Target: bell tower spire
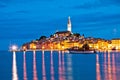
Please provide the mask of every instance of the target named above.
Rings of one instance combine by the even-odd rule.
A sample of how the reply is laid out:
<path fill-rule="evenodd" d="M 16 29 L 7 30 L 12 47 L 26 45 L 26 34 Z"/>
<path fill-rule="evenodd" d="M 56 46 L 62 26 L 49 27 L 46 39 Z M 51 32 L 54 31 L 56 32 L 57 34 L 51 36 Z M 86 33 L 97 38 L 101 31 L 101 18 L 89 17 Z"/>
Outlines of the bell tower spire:
<path fill-rule="evenodd" d="M 70 15 L 68 18 L 67 29 L 67 30 L 71 32 L 71 24 Z"/>

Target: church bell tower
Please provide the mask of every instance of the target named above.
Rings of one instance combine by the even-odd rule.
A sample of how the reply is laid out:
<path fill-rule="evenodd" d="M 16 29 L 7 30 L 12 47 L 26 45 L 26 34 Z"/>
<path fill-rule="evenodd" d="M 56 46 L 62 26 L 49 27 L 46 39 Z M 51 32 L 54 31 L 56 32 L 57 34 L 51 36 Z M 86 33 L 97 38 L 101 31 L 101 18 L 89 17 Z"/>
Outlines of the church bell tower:
<path fill-rule="evenodd" d="M 67 29 L 67 30 L 71 32 L 71 24 L 70 15 L 68 18 Z"/>

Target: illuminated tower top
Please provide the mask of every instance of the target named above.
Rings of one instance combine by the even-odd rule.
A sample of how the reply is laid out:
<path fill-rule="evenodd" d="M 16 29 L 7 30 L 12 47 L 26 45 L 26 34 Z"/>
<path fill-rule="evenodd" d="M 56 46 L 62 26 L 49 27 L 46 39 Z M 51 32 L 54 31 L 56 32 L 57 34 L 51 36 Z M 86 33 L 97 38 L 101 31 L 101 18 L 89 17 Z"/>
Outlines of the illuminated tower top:
<path fill-rule="evenodd" d="M 71 24 L 70 15 L 68 18 L 67 29 L 67 30 L 71 32 Z"/>

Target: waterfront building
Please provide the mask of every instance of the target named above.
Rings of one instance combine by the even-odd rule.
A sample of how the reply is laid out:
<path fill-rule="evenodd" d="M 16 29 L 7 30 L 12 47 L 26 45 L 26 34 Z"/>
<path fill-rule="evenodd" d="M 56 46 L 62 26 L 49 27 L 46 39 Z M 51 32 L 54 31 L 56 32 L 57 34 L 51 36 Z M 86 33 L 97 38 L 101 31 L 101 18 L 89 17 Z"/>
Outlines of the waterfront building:
<path fill-rule="evenodd" d="M 111 45 L 112 43 L 112 48 L 116 49 L 120 49 L 120 38 L 115 38 L 117 39 L 112 39 L 111 42 L 112 42 Z"/>
<path fill-rule="evenodd" d="M 36 44 L 32 42 L 31 44 L 30 42 L 30 49 L 36 49 Z"/>

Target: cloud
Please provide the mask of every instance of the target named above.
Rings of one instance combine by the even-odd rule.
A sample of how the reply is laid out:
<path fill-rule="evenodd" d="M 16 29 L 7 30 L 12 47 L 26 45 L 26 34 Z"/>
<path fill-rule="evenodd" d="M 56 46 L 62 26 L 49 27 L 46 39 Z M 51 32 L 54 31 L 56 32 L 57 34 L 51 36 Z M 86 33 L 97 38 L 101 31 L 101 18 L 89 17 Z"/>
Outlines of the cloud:
<path fill-rule="evenodd" d="M 91 14 L 77 15 L 72 17 L 73 19 L 74 24 L 75 23 L 84 24 L 88 25 L 86 24 L 94 24 L 92 25 L 97 24 L 103 24 L 103 26 L 106 22 L 109 26 L 109 24 L 117 24 L 115 23 L 119 24 L 120 20 L 120 14 L 104 14 L 98 13 L 95 13 Z"/>
<path fill-rule="evenodd" d="M 0 8 L 2 8 L 7 7 L 5 5 L 1 5 L 0 3 Z"/>
<path fill-rule="evenodd" d="M 76 9 L 94 9 L 102 7 L 107 7 L 111 5 L 115 5 L 119 6 L 120 2 L 120 0 L 97 0 L 90 2 L 90 1 L 82 3 L 83 4 L 79 4 L 71 7 L 71 8 Z M 87 1 L 88 0 L 86 0 L 86 1 Z"/>
<path fill-rule="evenodd" d="M 100 0 L 101 3 L 108 4 L 115 4 L 113 5 L 117 4 L 116 5 L 120 4 L 120 0 Z"/>
<path fill-rule="evenodd" d="M 83 3 L 85 4 L 75 6 L 72 8 L 77 9 L 93 9 L 101 7 L 106 7 L 107 5 L 99 3 Z"/>
<path fill-rule="evenodd" d="M 6 7 L 6 4 L 0 1 L 0 8 L 2 8 Z"/>
<path fill-rule="evenodd" d="M 23 10 L 18 10 L 20 11 L 16 11 L 16 13 L 25 13 L 23 14 L 28 13 L 30 12 Z"/>
<path fill-rule="evenodd" d="M 0 0 L 0 2 L 4 3 L 8 3 L 12 1 L 13 0 Z"/>
<path fill-rule="evenodd" d="M 67 18 L 70 14 L 72 23 L 75 32 L 76 31 L 80 31 L 82 28 L 84 32 L 86 29 L 87 31 L 91 30 L 96 31 L 98 28 L 99 30 L 103 28 L 109 29 L 106 27 L 109 26 L 111 27 L 115 25 L 119 25 L 120 23 L 120 10 L 119 12 L 120 7 L 112 4 L 112 2 L 92 0 L 65 0 L 60 1 L 50 0 L 44 0 L 46 1 L 40 0 L 34 0 L 36 1 L 30 0 L 25 0 L 25 3 L 24 0 L 8 0 L 9 4 L 8 5 L 7 0 L 5 1 L 5 5 L 6 7 L 0 10 L 0 27 L 4 27 L 6 28 L 1 28 L 0 32 L 3 35 L 5 32 L 1 32 L 2 31 L 7 28 L 8 32 L 5 33 L 8 33 L 11 35 L 6 35 L 7 37 L 11 36 L 15 33 L 9 32 L 14 30 L 16 34 L 17 35 L 24 35 L 19 33 L 22 32 L 23 32 L 25 36 L 30 35 L 34 36 L 31 34 L 38 35 L 43 34 L 41 31 L 44 31 L 44 34 L 49 35 L 48 34 L 53 32 L 58 29 L 59 30 L 66 30 L 67 28 Z M 16 36 L 18 37 L 20 36 Z M 7 2 L 7 5 L 6 4 Z M 46 30 L 47 29 L 49 30 Z"/>

